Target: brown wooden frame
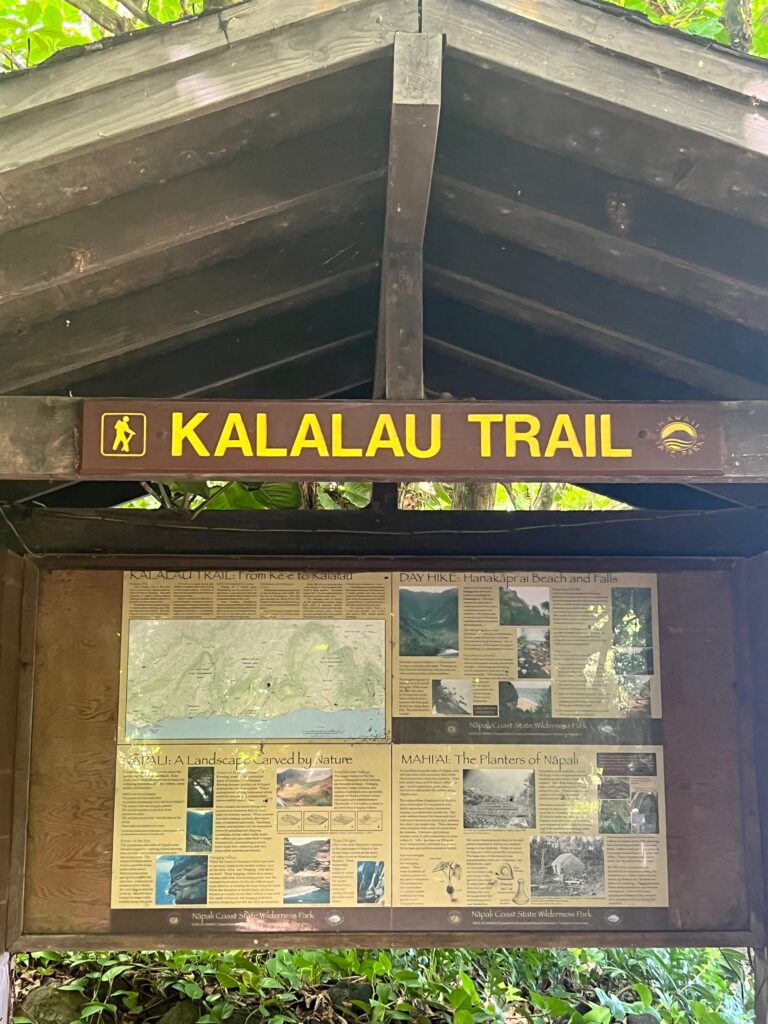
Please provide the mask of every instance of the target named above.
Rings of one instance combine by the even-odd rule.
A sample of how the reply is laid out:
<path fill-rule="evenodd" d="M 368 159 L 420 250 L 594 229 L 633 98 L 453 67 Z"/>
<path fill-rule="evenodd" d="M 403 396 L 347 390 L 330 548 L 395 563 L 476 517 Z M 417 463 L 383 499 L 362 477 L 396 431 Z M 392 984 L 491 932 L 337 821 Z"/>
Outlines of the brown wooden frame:
<path fill-rule="evenodd" d="M 753 714 L 752 679 L 742 659 L 736 668 L 729 646 L 714 642 L 711 627 L 690 656 L 699 658 L 702 672 L 718 657 L 723 678 L 732 678 L 739 694 L 729 742 L 717 732 L 722 712 L 715 702 L 707 713 L 713 741 L 702 744 L 702 735 L 692 727 L 688 750 L 678 752 L 681 765 L 724 743 L 737 756 L 730 777 L 742 776 L 741 797 L 745 808 L 742 840 L 729 839 L 732 850 L 739 846 L 743 853 L 743 895 L 743 927 L 712 929 L 701 928 L 644 932 L 509 931 L 485 933 L 343 933 L 282 934 L 208 933 L 119 935 L 101 931 L 59 934 L 32 932 L 24 926 L 22 885 L 13 886 L 12 915 L 13 927 L 8 939 L 9 949 L 52 948 L 172 948 L 204 938 L 210 948 L 310 947 L 329 942 L 361 947 L 400 945 L 508 946 L 517 945 L 558 946 L 565 942 L 583 945 L 765 945 L 765 926 L 762 863 L 752 744 Z M 466 569 L 483 563 L 499 570 L 530 567 L 594 570 L 596 564 L 605 569 L 657 571 L 660 575 L 660 602 L 678 610 L 698 601 L 703 616 L 714 595 L 727 593 L 737 616 L 741 606 L 734 585 L 748 563 L 731 559 L 698 559 L 558 558 L 551 556 L 543 558 L 440 558 L 440 569 Z M 20 721 L 23 725 L 18 762 L 21 791 L 14 817 L 14 862 L 17 881 L 22 881 L 28 823 L 25 782 L 30 764 L 29 729 L 33 704 L 31 659 L 27 653 L 21 687 Z M 363 569 L 438 567 L 435 558 L 345 558 L 337 556 L 322 558 L 293 556 L 291 563 L 302 568 Z M 669 832 L 671 877 L 700 878 L 719 867 L 719 857 L 711 858 L 696 875 L 694 865 L 680 865 L 672 871 L 676 844 L 674 815 L 670 815 Z M 286 558 L 209 559 L 211 565 L 247 568 L 286 567 Z M 137 565 L 136 556 L 91 558 L 86 563 L 99 579 L 102 573 Z M 43 579 L 48 569 L 65 570 L 84 567 L 85 559 L 75 557 L 34 560 Z M 26 598 L 24 640 L 27 651 L 35 636 L 35 590 L 31 585 Z M 674 652 L 674 636 L 662 642 L 662 658 L 668 665 L 686 654 L 684 643 Z M 152 558 L 154 568 L 179 568 L 190 563 L 186 558 Z M 696 579 L 680 584 L 680 572 L 696 574 Z M 677 793 L 682 805 L 691 802 L 690 791 Z M 734 630 L 734 658 L 741 634 Z M 667 775 L 667 798 L 670 803 L 670 787 L 671 774 Z"/>

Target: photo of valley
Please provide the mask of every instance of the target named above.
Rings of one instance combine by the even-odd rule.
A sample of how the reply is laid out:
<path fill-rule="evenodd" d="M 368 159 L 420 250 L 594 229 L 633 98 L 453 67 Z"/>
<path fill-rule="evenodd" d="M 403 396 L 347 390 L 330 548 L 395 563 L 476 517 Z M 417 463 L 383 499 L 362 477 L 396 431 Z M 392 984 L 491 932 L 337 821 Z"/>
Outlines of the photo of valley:
<path fill-rule="evenodd" d="M 551 678 L 551 668 L 550 633 L 549 627 L 539 626 L 518 627 L 517 640 L 517 665 L 519 678 Z"/>
<path fill-rule="evenodd" d="M 654 672 L 652 598 L 651 588 L 642 587 L 613 587 L 611 591 L 611 603 L 613 630 L 613 667 L 616 674 L 645 674 Z"/>
<path fill-rule="evenodd" d="M 468 716 L 472 714 L 472 697 L 473 685 L 472 680 L 432 680 L 432 711 L 433 715 L 452 716 Z"/>
<path fill-rule="evenodd" d="M 463 771 L 463 808 L 464 828 L 494 830 L 531 829 L 536 827 L 535 776 L 533 771 L 510 769 L 468 769 Z"/>
<path fill-rule="evenodd" d="M 191 809 L 186 812 L 186 851 L 191 852 L 209 853 L 212 849 L 213 839 L 213 811 L 207 810 L 195 810 Z"/>
<path fill-rule="evenodd" d="M 607 777 L 598 784 L 597 793 L 599 799 L 629 799 L 630 795 L 630 785 L 628 779 Z"/>
<path fill-rule="evenodd" d="M 552 717 L 552 709 L 551 686 L 547 684 L 527 684 L 521 681 L 501 680 L 499 684 L 499 719 L 506 721 L 524 721 L 528 719 L 548 719 Z"/>
<path fill-rule="evenodd" d="M 531 888 L 533 897 L 560 897 L 569 896 L 576 899 L 591 897 L 603 897 L 605 893 L 605 872 L 604 839 L 595 837 L 573 836 L 538 836 L 531 839 L 530 850 Z"/>
<path fill-rule="evenodd" d="M 330 867 L 331 863 L 330 838 L 284 838 L 283 904 L 301 904 L 326 905 L 330 903 Z"/>
<path fill-rule="evenodd" d="M 333 769 L 288 769 L 277 773 L 277 791 L 276 804 L 277 808 L 331 806 L 333 798 Z"/>
<path fill-rule="evenodd" d="M 399 653 L 401 657 L 456 657 L 459 652 L 459 591 L 457 587 L 445 587 L 419 586 L 419 587 L 399 587 Z"/>
<path fill-rule="evenodd" d="M 155 862 L 155 903 L 162 906 L 177 905 L 203 905 L 207 903 L 208 895 L 208 857 L 200 855 L 159 855 Z"/>
<path fill-rule="evenodd" d="M 501 626 L 550 625 L 550 592 L 548 587 L 507 587 L 501 586 L 499 590 L 499 621 Z"/>

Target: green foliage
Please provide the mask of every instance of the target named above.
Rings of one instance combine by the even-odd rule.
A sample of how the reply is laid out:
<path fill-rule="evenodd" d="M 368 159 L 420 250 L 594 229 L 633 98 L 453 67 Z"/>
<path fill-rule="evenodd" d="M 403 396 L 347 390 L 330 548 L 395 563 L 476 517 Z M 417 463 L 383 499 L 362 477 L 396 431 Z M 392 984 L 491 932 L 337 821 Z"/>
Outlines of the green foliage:
<path fill-rule="evenodd" d="M 88 1000 L 79 1018 L 97 1024 L 119 1021 L 156 1021 L 179 997 L 193 1001 L 199 1009 L 199 1024 L 271 1022 L 277 1024 L 323 1019 L 356 1022 L 410 1021 L 423 1024 L 613 1024 L 633 1013 L 647 1013 L 663 1024 L 745 1024 L 754 1019 L 750 969 L 744 952 L 730 949 L 690 949 L 604 950 L 580 948 L 565 950 L 339 950 L 262 953 L 171 951 L 124 953 L 53 953 L 21 954 L 16 957 L 18 998 L 45 980 L 65 981 Z M 334 982 L 350 979 L 369 983 L 370 998 L 333 1004 L 337 1017 L 331 1015 Z"/>
<path fill-rule="evenodd" d="M 105 36 L 144 29 L 151 24 L 168 22 L 228 5 L 234 0 L 133 0 L 127 7 L 115 0 L 4 0 L 0 6 L 0 67 L 10 70 L 38 64 L 64 48 L 97 41 Z M 768 0 L 610 0 L 619 6 L 647 17 L 651 22 L 696 35 L 763 57 L 768 57 Z"/>

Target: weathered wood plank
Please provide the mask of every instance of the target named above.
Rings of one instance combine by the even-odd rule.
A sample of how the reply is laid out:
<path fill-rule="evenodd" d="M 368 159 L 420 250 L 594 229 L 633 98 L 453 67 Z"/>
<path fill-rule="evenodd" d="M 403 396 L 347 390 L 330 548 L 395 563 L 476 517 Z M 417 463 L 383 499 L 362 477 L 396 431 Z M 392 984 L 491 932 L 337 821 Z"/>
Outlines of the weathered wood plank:
<path fill-rule="evenodd" d="M 671 300 L 687 303 L 713 316 L 733 321 L 755 330 L 763 330 L 768 320 L 768 290 L 678 259 L 620 236 L 607 233 L 516 200 L 513 195 L 500 195 L 484 191 L 473 184 L 437 175 L 434 188 L 434 209 L 439 213 L 479 231 L 485 232 L 559 260 Z"/>
<path fill-rule="evenodd" d="M 675 126 L 665 121 L 632 116 L 619 102 L 612 104 L 577 90 L 553 88 L 545 77 L 545 67 L 560 60 L 556 55 L 534 52 L 529 59 L 533 65 L 539 59 L 538 71 L 510 80 L 493 61 L 484 61 L 482 67 L 449 50 L 446 57 L 444 104 L 447 113 L 482 125 L 489 130 L 557 153 L 625 179 L 664 191 L 682 199 L 767 227 L 764 155 L 746 151 L 738 145 L 707 138 L 689 127 Z M 747 141 L 761 137 L 763 114 L 748 101 L 731 100 L 734 105 L 745 109 L 732 112 Z M 711 89 L 697 88 L 707 101 Z M 623 67 L 617 57 L 619 73 Z M 647 71 L 656 73 L 651 64 Z"/>
<path fill-rule="evenodd" d="M 509 320 L 478 308 L 465 305 L 446 296 L 428 293 L 425 302 L 425 330 L 428 336 L 484 360 L 490 374 L 509 369 L 524 372 L 552 386 L 573 390 L 587 396 L 623 401 L 703 400 L 708 395 L 681 381 L 671 379 L 637 364 L 628 372 L 626 359 L 618 352 L 599 351 L 577 343 L 574 339 L 536 328 L 526 323 Z M 453 379 L 446 388 L 457 397 L 513 397 L 496 388 L 493 394 L 465 390 L 467 381 L 462 372 L 454 371 Z"/>
<path fill-rule="evenodd" d="M 395 36 L 392 108 L 378 334 L 377 365 L 373 393 L 393 399 L 423 398 L 423 244 L 436 148 L 441 99 L 442 36 L 400 33 Z"/>
<path fill-rule="evenodd" d="M 23 563 L 21 557 L 6 549 L 0 549 L 0 953 L 6 948 L 8 940 L 17 936 L 9 934 L 6 927 L 11 863 L 11 846 L 16 743 L 16 729 L 20 672 L 20 652 Z M 3 1012 L 2 965 L 0 963 L 0 1018 Z"/>
<path fill-rule="evenodd" d="M 427 239 L 425 277 L 428 287 L 468 303 L 562 336 L 577 338 L 582 344 L 612 352 L 671 378 L 682 380 L 712 396 L 725 399 L 768 397 L 768 365 L 764 357 L 766 336 L 736 324 L 728 324 L 660 295 L 653 295 L 514 244 L 488 236 L 452 221 L 432 221 Z"/>
<path fill-rule="evenodd" d="M 7 479 L 75 479 L 79 460 L 79 436 L 81 420 L 81 403 L 78 399 L 51 397 L 32 399 L 12 397 L 0 397 L 0 474 Z"/>
<path fill-rule="evenodd" d="M 437 520 L 432 512 L 376 514 L 366 511 L 325 512 L 321 510 L 265 513 L 207 512 L 192 523 L 171 512 L 125 509 L 55 510 L 16 506 L 5 511 L 8 522 L 0 522 L 0 540 L 16 551 L 20 546 L 19 537 L 39 557 L 68 558 L 83 554 L 83 564 L 91 566 L 93 553 L 103 554 L 109 566 L 158 568 L 164 558 L 175 556 L 196 560 L 196 564 L 215 567 L 221 555 L 239 555 L 274 559 L 273 567 L 317 555 L 346 558 L 348 566 L 361 557 L 455 557 L 460 548 L 499 560 L 512 555 L 530 559 L 548 556 L 563 558 L 619 557 L 625 559 L 650 556 L 669 558 L 727 558 L 748 556 L 764 551 L 768 517 L 767 509 L 739 509 L 564 513 L 445 512 Z M 213 543 L 218 555 L 210 555 Z"/>
<path fill-rule="evenodd" d="M 305 229 L 313 220 L 312 208 L 333 207 L 338 213 L 343 200 L 354 206 L 356 197 L 380 176 L 382 204 L 386 163 L 386 126 L 383 120 L 370 115 L 363 121 L 347 122 L 286 142 L 260 155 L 251 153 L 223 166 L 210 167 L 13 231 L 0 236 L 0 264 L 3 268 L 0 306 L 5 306 L 0 325 L 41 320 L 91 302 L 131 290 L 152 274 L 163 277 L 189 271 L 205 262 L 215 262 L 246 245 L 255 248 Z M 147 268 L 146 257 L 158 257 Z M 98 283 L 88 281 L 99 273 Z M 106 277 L 104 271 L 120 270 Z"/>
<path fill-rule="evenodd" d="M 377 215 L 366 213 L 377 198 L 378 183 L 373 192 L 355 196 L 358 214 L 351 222 L 337 223 L 337 212 L 350 216 L 349 197 L 338 196 L 339 210 L 327 203 L 318 217 L 335 228 L 332 232 L 323 229 L 199 271 L 188 277 L 176 277 L 62 318 L 33 327 L 23 335 L 0 337 L 0 361 L 6 368 L 0 372 L 1 391 L 39 391 L 44 388 L 69 388 L 73 382 L 93 375 L 109 360 L 139 353 L 170 339 L 178 339 L 235 317 L 277 311 L 341 292 L 370 280 L 378 265 L 381 223 Z"/>
<path fill-rule="evenodd" d="M 0 174 L 54 163 L 71 153 L 87 151 L 221 109 L 358 62 L 372 59 L 392 47 L 394 29 L 417 29 L 417 6 L 414 0 L 330 0 L 319 5 L 315 0 L 284 0 L 279 4 L 251 4 L 247 10 L 232 12 L 221 22 L 227 57 L 221 58 L 219 37 L 215 37 L 212 48 L 184 64 L 181 78 L 177 66 L 160 61 L 144 74 L 90 90 L 83 79 L 80 90 L 61 102 L 25 111 L 23 118 L 11 119 L 5 128 Z M 111 54 L 99 55 L 107 65 Z"/>
<path fill-rule="evenodd" d="M 376 60 L 335 71 L 322 78 L 295 85 L 261 97 L 197 117 L 165 129 L 113 144 L 106 155 L 101 149 L 69 157 L 54 164 L 5 178 L 0 183 L 0 224 L 5 231 L 88 206 L 105 199 L 137 190 L 249 154 L 258 159 L 276 145 L 369 113 L 373 119 L 389 118 L 391 62 L 384 54 Z"/>

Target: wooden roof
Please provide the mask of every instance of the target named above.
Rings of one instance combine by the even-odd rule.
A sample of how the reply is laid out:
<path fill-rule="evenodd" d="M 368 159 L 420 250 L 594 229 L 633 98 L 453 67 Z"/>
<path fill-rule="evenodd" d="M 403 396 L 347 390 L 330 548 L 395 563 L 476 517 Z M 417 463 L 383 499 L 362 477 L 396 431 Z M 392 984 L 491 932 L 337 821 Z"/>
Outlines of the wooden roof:
<path fill-rule="evenodd" d="M 768 399 L 768 65 L 653 27 L 606 6 L 563 0 L 256 0 L 0 79 L 0 394 L 41 394 L 303 398 L 372 395 L 388 171 L 394 33 L 444 34 L 442 107 L 424 253 L 425 388 L 428 397 L 667 400 Z M 602 489 L 648 507 L 766 504 L 766 486 L 717 488 L 629 485 Z M 0 498 L 76 505 L 107 504 L 126 495 L 126 488 L 81 483 L 42 497 L 43 485 L 5 483 Z"/>

